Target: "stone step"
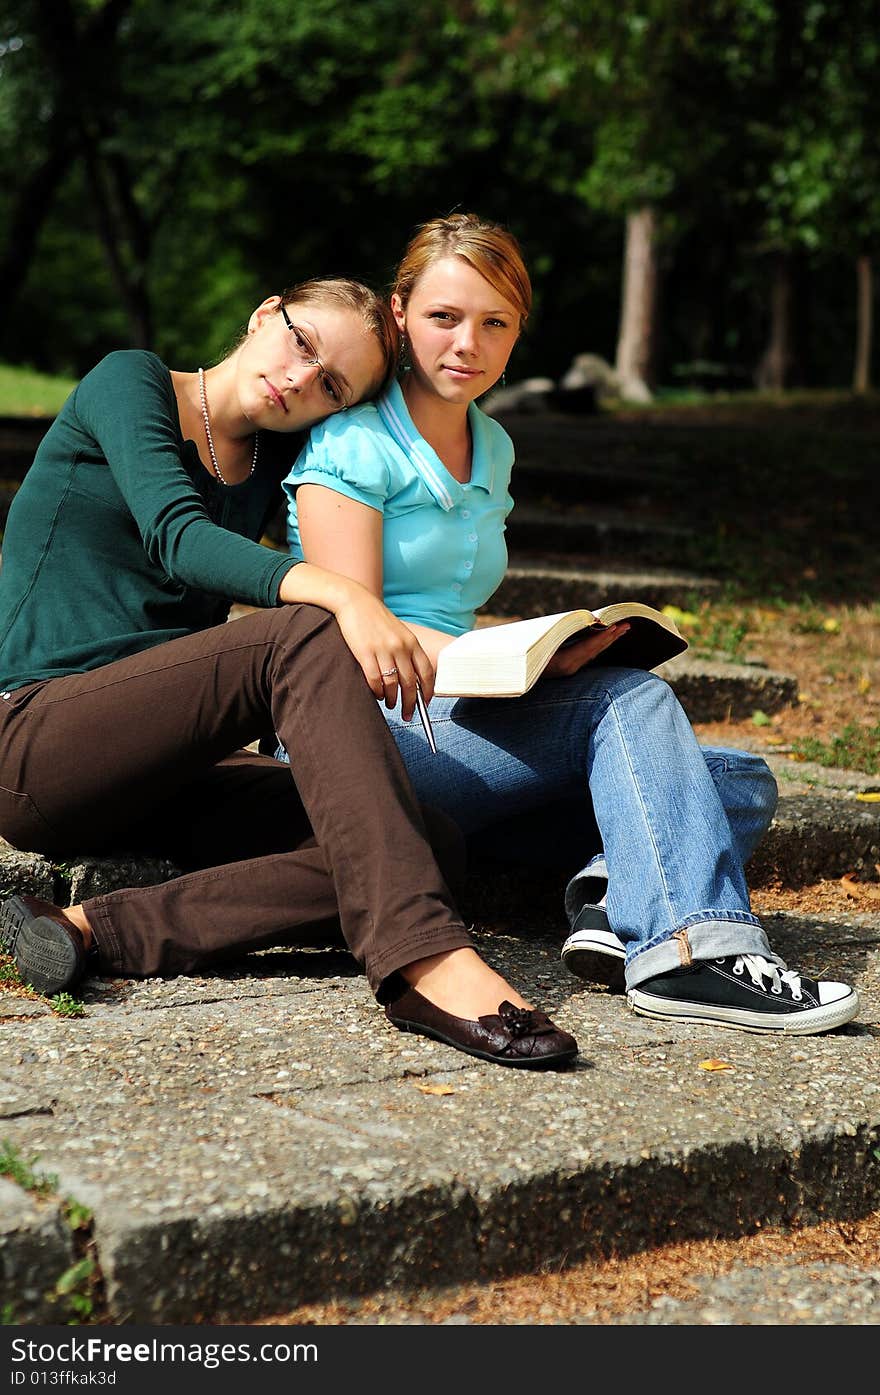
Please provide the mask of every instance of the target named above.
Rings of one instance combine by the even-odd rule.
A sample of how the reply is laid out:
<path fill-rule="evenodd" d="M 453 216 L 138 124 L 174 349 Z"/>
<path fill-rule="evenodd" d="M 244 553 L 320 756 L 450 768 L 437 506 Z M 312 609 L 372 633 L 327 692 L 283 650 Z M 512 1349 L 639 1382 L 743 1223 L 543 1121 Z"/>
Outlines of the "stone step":
<path fill-rule="evenodd" d="M 584 607 L 592 609 L 619 601 L 634 600 L 660 608 L 668 604 L 687 610 L 700 600 L 711 599 L 720 591 L 720 583 L 715 579 L 666 570 L 590 569 L 573 566 L 561 567 L 514 557 L 500 586 L 483 609 L 486 614 L 524 618 Z"/>
<path fill-rule="evenodd" d="M 503 1070 L 421 1037 L 404 1037 L 385 1022 L 362 977 L 336 952 L 252 956 L 247 962 L 186 979 L 87 982 L 84 1015 L 73 1022 L 53 1016 L 45 1003 L 0 996 L 6 1040 L 0 1106 L 5 1144 L 56 1185 L 36 1201 L 12 1181 L 0 1188 L 0 1238 L 10 1323 L 62 1324 L 76 1320 L 57 1281 L 75 1255 L 62 1197 L 89 1206 L 91 1254 L 97 1266 L 95 1324 L 247 1323 L 332 1297 L 553 1272 L 583 1259 L 648 1253 L 657 1246 L 854 1219 L 880 1202 L 877 974 L 873 971 L 880 917 L 869 927 L 794 920 L 774 929 L 781 954 L 799 964 L 806 950 L 856 982 L 863 999 L 859 1019 L 839 1031 L 802 1041 L 636 1018 L 620 996 L 589 990 L 559 964 L 559 933 L 526 941 L 485 933 L 476 942 L 502 971 L 577 1036 L 582 1056 L 571 1071 Z M 708 1058 L 720 1057 L 727 1070 L 707 1075 Z"/>
<path fill-rule="evenodd" d="M 631 566 L 644 558 L 647 565 L 679 565 L 687 555 L 692 534 L 690 530 L 644 514 L 640 516 L 631 511 L 606 509 L 567 510 L 527 503 L 514 509 L 507 521 L 507 540 L 511 552 L 528 552 L 537 561 L 557 562 L 561 554 L 574 558 L 578 554 L 585 554 L 585 565 L 599 557 L 625 557 Z"/>
<path fill-rule="evenodd" d="M 878 779 L 858 772 L 827 770 L 770 754 L 766 757 L 779 783 L 780 795 L 776 817 L 749 865 L 749 879 L 755 886 L 776 882 L 793 887 L 850 873 L 874 881 L 880 859 L 880 802 L 862 802 L 857 796 L 877 789 Z M 152 885 L 178 875 L 177 869 L 167 860 L 138 857 L 122 852 L 114 856 L 75 856 L 60 864 L 37 853 L 20 852 L 0 838 L 0 896 L 28 893 L 66 905 L 130 886 Z M 512 874 L 508 868 L 483 867 L 472 878 L 469 892 L 480 904 L 471 910 L 479 918 L 494 919 L 510 913 L 512 931 L 518 929 L 524 914 L 531 924 L 542 896 L 541 883 L 528 868 Z M 546 911 L 558 919 L 558 886 Z M 502 885 L 512 880 L 515 890 L 508 906 Z"/>
<path fill-rule="evenodd" d="M 796 703 L 799 684 L 795 676 L 774 671 L 760 664 L 733 664 L 720 659 L 699 659 L 685 653 L 660 666 L 656 672 L 669 682 L 691 722 L 702 723 L 749 718 L 757 710 L 770 714 Z"/>
<path fill-rule="evenodd" d="M 748 864 L 747 877 L 752 888 L 775 886 L 794 888 L 823 880 L 835 880 L 848 873 L 876 886 L 877 866 L 880 861 L 880 805 L 859 802 L 850 796 L 831 797 L 827 792 L 793 795 L 781 790 L 778 809 L 772 825 Z M 469 919 L 507 934 L 518 935 L 563 933 L 562 894 L 574 849 L 570 843 L 565 848 L 566 865 L 533 867 L 484 857 L 472 862 L 463 907 Z M 855 909 L 876 910 L 876 901 Z"/>
<path fill-rule="evenodd" d="M 565 468 L 613 467 L 640 475 L 676 474 L 693 459 L 694 432 L 685 428 L 648 426 L 631 422 L 615 422 L 606 418 L 589 419 L 556 413 L 528 414 L 498 414 L 496 418 L 513 439 L 516 455 L 516 469 L 522 464 L 549 463 Z M 683 443 L 690 447 L 686 452 L 682 450 Z"/>
<path fill-rule="evenodd" d="M 653 500 L 664 501 L 668 496 L 669 485 L 667 476 L 649 467 L 643 470 L 631 466 L 621 470 L 615 464 L 523 458 L 518 457 L 513 471 L 511 491 L 517 501 L 534 501 L 581 502 L 588 505 L 599 503 L 629 501 L 643 508 Z"/>

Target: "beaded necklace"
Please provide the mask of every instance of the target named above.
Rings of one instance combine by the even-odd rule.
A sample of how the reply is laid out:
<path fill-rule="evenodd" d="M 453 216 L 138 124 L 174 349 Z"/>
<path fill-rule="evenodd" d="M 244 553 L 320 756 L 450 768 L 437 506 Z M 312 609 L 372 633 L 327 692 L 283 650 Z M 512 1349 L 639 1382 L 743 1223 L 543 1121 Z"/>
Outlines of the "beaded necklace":
<path fill-rule="evenodd" d="M 204 369 L 200 367 L 198 371 L 200 399 L 208 447 L 213 468 L 216 476 L 224 486 L 230 487 L 229 483 L 224 477 L 219 465 L 213 441 L 206 394 Z M 259 447 L 259 432 L 255 432 L 253 455 L 249 472 L 245 479 L 250 479 L 254 473 L 257 463 Z"/>

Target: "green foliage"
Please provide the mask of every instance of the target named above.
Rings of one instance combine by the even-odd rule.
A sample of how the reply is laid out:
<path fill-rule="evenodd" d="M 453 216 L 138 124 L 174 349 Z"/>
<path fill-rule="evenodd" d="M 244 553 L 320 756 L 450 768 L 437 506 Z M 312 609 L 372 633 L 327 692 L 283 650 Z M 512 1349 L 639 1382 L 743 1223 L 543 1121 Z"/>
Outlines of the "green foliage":
<path fill-rule="evenodd" d="M 806 634 L 815 634 L 824 633 L 832 636 L 839 632 L 839 622 L 833 619 L 829 619 L 822 611 L 815 608 L 810 602 L 806 601 L 801 613 L 793 621 L 793 628 L 796 632 Z"/>
<path fill-rule="evenodd" d="M 23 368 L 0 364 L 0 415 L 55 415 L 75 385 L 75 379 L 47 375 Z"/>
<path fill-rule="evenodd" d="M 796 739 L 792 744 L 793 751 L 802 758 L 823 766 L 859 770 L 872 774 L 880 773 L 880 724 L 872 726 L 853 722 L 848 724 L 829 743 L 810 737 Z"/>
<path fill-rule="evenodd" d="M 511 224 L 525 245 L 536 282 L 535 336 L 518 347 L 515 373 L 560 372 L 585 347 L 612 356 L 619 296 L 620 217 L 646 201 L 656 206 L 666 249 L 670 359 L 749 357 L 764 329 L 759 253 L 799 247 L 836 271 L 825 298 L 829 362 L 850 331 L 840 309 L 838 257 L 872 245 L 880 219 L 877 70 L 880 46 L 870 0 L 590 0 L 420 0 L 375 0 L 364 6 L 326 0 L 291 7 L 288 0 L 205 0 L 196 8 L 167 0 L 20 0 L 0 42 L 0 285 L 16 313 L 2 316 L 0 356 L 77 377 L 110 348 L 145 341 L 180 368 L 216 360 L 262 296 L 306 276 L 343 271 L 384 285 L 412 225 L 455 207 L 472 207 Z M 45 213 L 27 199 L 46 172 L 51 175 Z"/>
<path fill-rule="evenodd" d="M 65 1218 L 69 1228 L 73 1231 L 85 1230 L 90 1226 L 93 1218 L 92 1209 L 71 1198 L 66 1198 L 64 1204 Z"/>
<path fill-rule="evenodd" d="M 100 1276 L 94 1256 L 87 1250 L 55 1280 L 53 1292 L 66 1311 L 69 1324 L 87 1322 L 94 1316 L 95 1306 L 94 1293 Z M 37 1158 L 24 1159 L 8 1139 L 0 1141 L 0 1175 L 5 1175 L 22 1188 L 39 1197 L 49 1196 L 57 1191 L 58 1179 L 55 1174 L 40 1174 L 33 1169 Z M 72 1198 L 67 1197 L 62 1202 L 62 1215 L 79 1248 L 88 1245 L 92 1216 L 91 1209 Z M 0 1325 L 8 1325 L 15 1321 L 14 1304 L 9 1303 L 0 1308 Z"/>
<path fill-rule="evenodd" d="M 54 1289 L 56 1297 L 66 1300 L 68 1308 L 72 1315 L 71 1321 L 88 1322 L 94 1314 L 94 1302 L 91 1291 L 92 1283 L 96 1270 L 95 1261 L 88 1255 L 77 1261 L 59 1276 Z"/>
<path fill-rule="evenodd" d="M 693 634 L 692 647 L 695 656 L 713 657 L 720 654 L 729 661 L 734 661 L 739 658 L 742 645 L 748 631 L 748 623 L 742 619 L 715 615 L 710 608 L 700 616 L 699 623 Z"/>
<path fill-rule="evenodd" d="M 49 1000 L 52 1010 L 59 1016 L 71 1018 L 77 1018 L 85 1016 L 85 1007 L 81 1000 L 77 999 L 65 992 L 54 995 Z"/>
<path fill-rule="evenodd" d="M 22 983 L 20 975 L 13 961 L 4 959 L 0 964 L 0 985 L 20 986 Z"/>
<path fill-rule="evenodd" d="M 24 1189 L 38 1196 L 49 1195 L 57 1189 L 58 1179 L 55 1174 L 39 1174 L 34 1171 L 34 1165 L 37 1160 L 36 1156 L 28 1159 L 21 1157 L 14 1145 L 6 1138 L 0 1141 L 0 1175 L 4 1175 Z"/>

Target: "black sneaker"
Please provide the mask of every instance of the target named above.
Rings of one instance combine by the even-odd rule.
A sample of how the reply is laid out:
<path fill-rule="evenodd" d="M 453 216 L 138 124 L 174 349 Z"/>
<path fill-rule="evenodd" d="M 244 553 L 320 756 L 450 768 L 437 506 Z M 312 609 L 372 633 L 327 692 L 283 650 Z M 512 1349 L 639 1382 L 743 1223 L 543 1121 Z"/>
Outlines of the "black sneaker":
<path fill-rule="evenodd" d="M 804 1035 L 827 1031 L 849 1022 L 860 1009 L 857 991 L 844 983 L 811 980 L 789 969 L 783 969 L 760 955 L 748 954 L 698 962 L 691 967 L 679 968 L 640 983 L 628 992 L 628 1003 L 637 1014 L 654 1018 L 732 1027 L 754 1032 Z"/>
<path fill-rule="evenodd" d="M 623 992 L 624 986 L 625 946 L 612 930 L 605 911 L 596 905 L 586 903 L 572 922 L 572 932 L 564 942 L 561 952 L 562 963 L 575 975 L 596 984 L 602 984 L 615 992 Z"/>

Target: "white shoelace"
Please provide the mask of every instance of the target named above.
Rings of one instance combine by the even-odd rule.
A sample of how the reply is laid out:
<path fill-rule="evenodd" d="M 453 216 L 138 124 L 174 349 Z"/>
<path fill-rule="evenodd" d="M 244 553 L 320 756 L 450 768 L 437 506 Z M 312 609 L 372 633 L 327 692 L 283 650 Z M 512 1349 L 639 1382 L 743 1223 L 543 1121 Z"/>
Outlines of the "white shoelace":
<path fill-rule="evenodd" d="M 760 987 L 763 991 L 767 991 L 763 981 L 765 977 L 770 979 L 770 991 L 775 995 L 780 995 L 783 991 L 783 984 L 790 989 L 793 1000 L 800 1001 L 802 996 L 800 975 L 795 971 L 786 969 L 781 971 L 776 964 L 759 955 L 750 954 L 737 957 L 733 967 L 734 974 L 740 975 L 747 969 L 754 985 Z"/>

